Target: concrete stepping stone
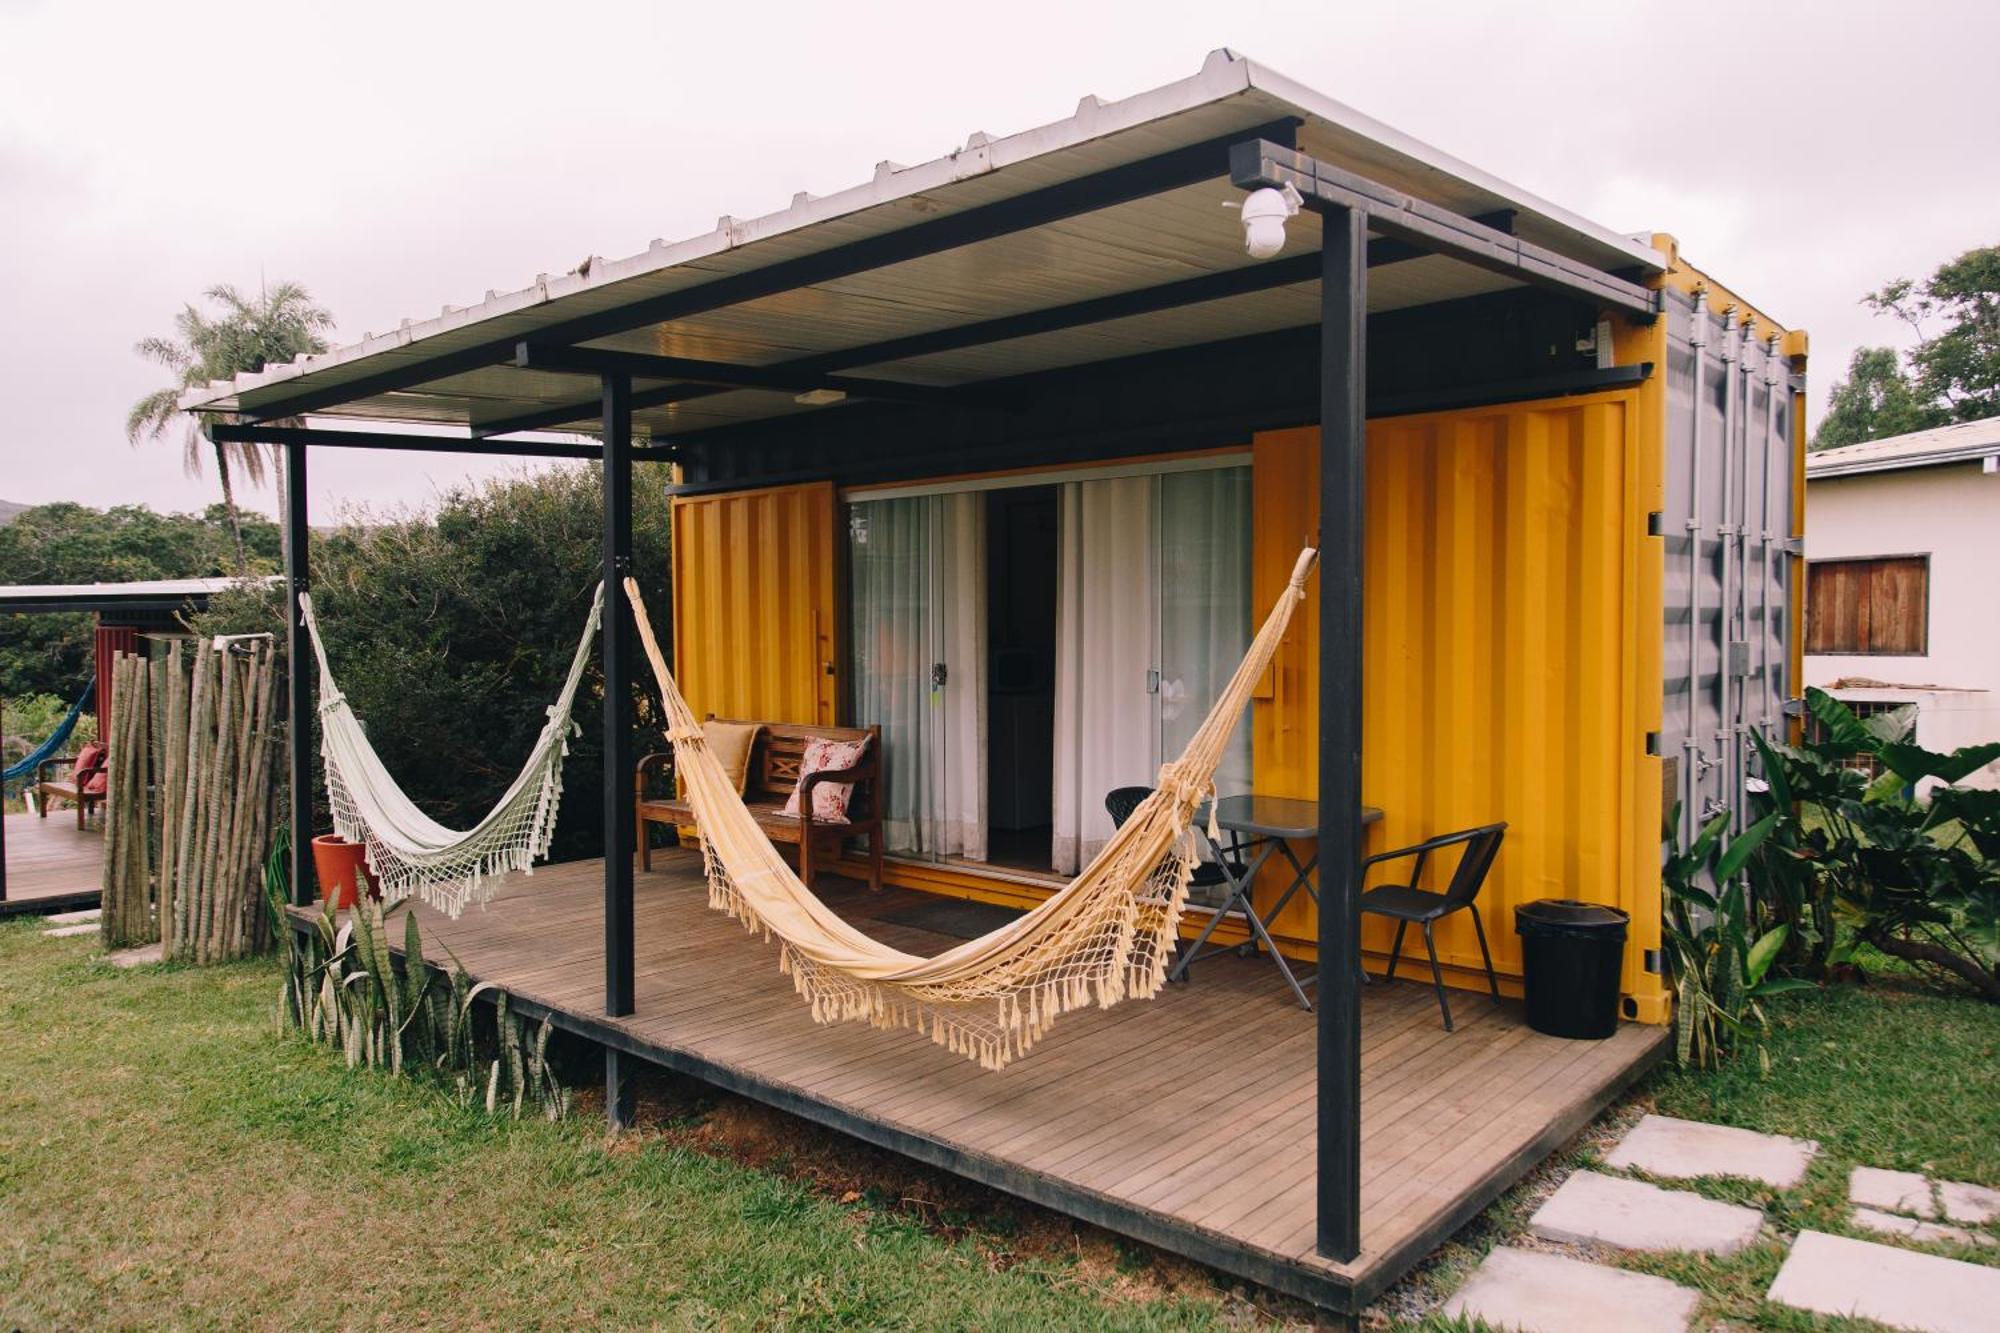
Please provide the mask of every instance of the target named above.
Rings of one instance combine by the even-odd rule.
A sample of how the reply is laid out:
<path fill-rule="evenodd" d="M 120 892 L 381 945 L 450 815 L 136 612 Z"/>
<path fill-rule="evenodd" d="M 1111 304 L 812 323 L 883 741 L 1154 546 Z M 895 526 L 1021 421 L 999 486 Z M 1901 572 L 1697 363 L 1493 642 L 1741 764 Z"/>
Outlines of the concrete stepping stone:
<path fill-rule="evenodd" d="M 1851 1173 L 1848 1195 L 1850 1203 L 1871 1209 L 1901 1213 L 1922 1218 L 1935 1218 L 1937 1214 L 1930 1182 L 1919 1173 L 1868 1167 L 1854 1167 Z"/>
<path fill-rule="evenodd" d="M 43 918 L 50 925 L 65 925 L 86 922 L 98 922 L 101 918 L 101 909 L 92 908 L 49 914 Z"/>
<path fill-rule="evenodd" d="M 1939 1183 L 1938 1190 L 1946 1217 L 1955 1222 L 1984 1225 L 2000 1219 L 2000 1190 L 1969 1183 L 1948 1181 Z"/>
<path fill-rule="evenodd" d="M 94 923 L 63 926 L 50 929 L 45 929 L 42 933 L 46 936 L 56 938 L 66 938 L 89 934 L 100 933 L 101 925 Z"/>
<path fill-rule="evenodd" d="M 1606 1165 L 1621 1169 L 1634 1169 L 1664 1178 L 1685 1179 L 1715 1176 L 1750 1178 L 1780 1189 L 1799 1184 L 1819 1148 L 1815 1142 L 1650 1114 L 1631 1129 L 1605 1159 Z"/>
<path fill-rule="evenodd" d="M 163 947 L 159 942 L 149 944 L 112 952 L 106 955 L 106 961 L 117 967 L 128 969 L 161 962 L 163 958 Z"/>
<path fill-rule="evenodd" d="M 1997 1243 L 1990 1235 L 1947 1224 L 1927 1221 L 1866 1207 L 1855 1207 L 1850 1218 L 1857 1225 L 1866 1229 L 1928 1243 L 1951 1243 L 1965 1245 L 1991 1245 Z"/>
<path fill-rule="evenodd" d="M 2000 1324 L 2000 1269 L 1871 1242 L 1805 1230 L 1799 1236 L 1766 1296 L 1770 1301 L 1817 1313 L 1863 1317 L 1896 1327 L 1930 1333 L 1992 1333 Z"/>
<path fill-rule="evenodd" d="M 1700 1293 L 1659 1277 L 1629 1272 L 1555 1254 L 1497 1246 L 1441 1311 L 1447 1317 L 1476 1317 L 1497 1328 L 1515 1329 L 1527 1333 L 1601 1333 L 1612 1328 L 1627 1333 L 1685 1333 L 1697 1309 Z"/>
<path fill-rule="evenodd" d="M 1688 1191 L 1665 1189 L 1646 1183 L 1577 1170 L 1537 1211 L 1529 1224 L 1536 1235 L 1558 1242 L 1608 1245 L 1627 1250 L 1700 1252 L 1721 1255 L 1734 1253 L 1755 1241 L 1764 1219 L 1759 1209 L 1710 1200 Z"/>

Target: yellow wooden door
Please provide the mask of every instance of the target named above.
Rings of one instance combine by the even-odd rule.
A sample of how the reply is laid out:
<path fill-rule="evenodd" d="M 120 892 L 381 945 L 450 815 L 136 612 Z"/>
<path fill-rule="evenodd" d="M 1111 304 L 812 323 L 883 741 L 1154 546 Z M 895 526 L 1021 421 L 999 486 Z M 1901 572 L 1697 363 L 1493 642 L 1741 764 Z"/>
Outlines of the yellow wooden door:
<path fill-rule="evenodd" d="M 841 640 L 837 595 L 836 499 L 831 482 L 676 498 L 673 503 L 674 664 L 681 688 L 698 715 L 761 721 L 830 725 L 837 723 L 841 697 Z"/>

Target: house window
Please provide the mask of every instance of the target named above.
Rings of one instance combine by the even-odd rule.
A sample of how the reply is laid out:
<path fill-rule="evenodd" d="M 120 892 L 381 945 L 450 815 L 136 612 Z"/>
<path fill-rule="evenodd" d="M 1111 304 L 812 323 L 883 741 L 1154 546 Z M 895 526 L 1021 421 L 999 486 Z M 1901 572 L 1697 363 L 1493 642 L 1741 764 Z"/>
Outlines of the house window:
<path fill-rule="evenodd" d="M 1806 652 L 1810 654 L 1922 656 L 1928 652 L 1928 556 L 1899 556 L 1891 557 L 1811 561 L 1808 567 Z"/>
<path fill-rule="evenodd" d="M 1892 700 L 1870 700 L 1845 697 L 1841 700 L 1857 719 L 1864 720 L 1900 713 L 1901 726 L 1893 739 L 1908 743 L 1916 740 L 1917 708 L 1914 703 Z M 1863 754 L 1851 756 L 1838 762 L 1841 767 L 1863 772 L 1871 782 L 1883 775 L 1884 767 L 1871 756 Z M 1808 718 L 1806 730 L 1807 739 L 1815 743 L 1828 740 L 1827 729 L 1815 718 Z"/>

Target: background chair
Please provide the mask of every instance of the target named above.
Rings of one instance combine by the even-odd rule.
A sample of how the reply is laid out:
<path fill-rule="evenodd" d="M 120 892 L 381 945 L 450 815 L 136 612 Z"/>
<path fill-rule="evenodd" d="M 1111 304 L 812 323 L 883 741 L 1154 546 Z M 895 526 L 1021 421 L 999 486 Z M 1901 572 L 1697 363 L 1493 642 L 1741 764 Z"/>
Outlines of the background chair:
<path fill-rule="evenodd" d="M 1136 809 L 1155 789 L 1148 786 L 1130 786 L 1114 789 L 1105 797 L 1105 807 L 1115 827 L 1121 827 Z M 1217 861 L 1198 860 L 1190 873 L 1189 890 L 1191 895 L 1198 891 L 1229 885 L 1231 878 Z M 1244 868 L 1234 855 L 1237 850 L 1233 836 L 1230 848 L 1232 869 L 1239 878 Z"/>
<path fill-rule="evenodd" d="M 1407 926 L 1413 922 L 1421 926 L 1445 1031 L 1454 1030 L 1435 946 L 1433 930 L 1435 921 L 1463 909 L 1471 912 L 1493 998 L 1498 1002 L 1500 996 L 1481 917 L 1475 901 L 1496 856 L 1507 824 L 1502 822 L 1441 836 L 1415 845 L 1370 856 L 1362 862 L 1362 877 L 1377 863 L 1415 858 L 1406 884 L 1388 884 L 1365 890 L 1361 896 L 1360 911 L 1391 918 L 1398 922 L 1386 981 L 1393 981 Z M 1417 888 L 1428 859 L 1434 852 L 1463 844 L 1464 849 L 1444 893 Z"/>

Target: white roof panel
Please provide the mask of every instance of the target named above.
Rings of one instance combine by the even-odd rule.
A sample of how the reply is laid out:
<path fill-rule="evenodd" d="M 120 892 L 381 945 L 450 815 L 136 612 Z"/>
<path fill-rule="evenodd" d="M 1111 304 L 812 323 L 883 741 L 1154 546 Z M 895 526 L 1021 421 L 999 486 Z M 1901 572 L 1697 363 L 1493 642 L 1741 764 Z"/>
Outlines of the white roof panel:
<path fill-rule="evenodd" d="M 882 167 L 863 185 L 744 222 L 724 217 L 712 232 L 555 277 L 331 351 L 183 395 L 188 410 L 258 414 L 297 394 L 357 385 L 353 399 L 324 407 L 324 415 L 476 426 L 557 405 L 590 403 L 596 387 L 586 378 L 517 370 L 479 352 L 559 325 L 880 236 L 1185 147 L 1295 119 L 1304 151 L 1468 216 L 1509 209 L 1521 237 L 1593 265 L 1659 271 L 1663 258 L 1648 246 L 1581 219 L 1229 51 L 1217 51 L 1194 77 L 1112 103 L 1086 98 L 1067 119 L 997 140 L 976 136 L 957 152 L 913 168 Z M 1222 206 L 1241 197 L 1220 172 L 1214 180 L 605 337 L 593 345 L 761 366 L 1235 268 L 1246 264 L 1234 219 Z M 1310 322 L 1315 284 L 1309 284 L 871 368 L 880 377 L 951 385 Z M 1494 290 L 1511 282 L 1452 260 L 1430 258 L 1393 265 L 1371 275 L 1370 307 L 1377 310 Z M 795 410 L 788 393 L 721 393 L 637 414 L 642 426 L 679 430 Z M 416 383 L 381 390 L 392 374 L 455 352 L 463 358 Z M 1300 251 L 1313 242 L 1317 221 L 1306 215 L 1292 224 Z"/>

